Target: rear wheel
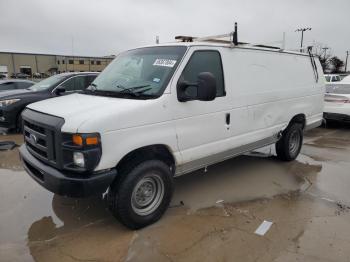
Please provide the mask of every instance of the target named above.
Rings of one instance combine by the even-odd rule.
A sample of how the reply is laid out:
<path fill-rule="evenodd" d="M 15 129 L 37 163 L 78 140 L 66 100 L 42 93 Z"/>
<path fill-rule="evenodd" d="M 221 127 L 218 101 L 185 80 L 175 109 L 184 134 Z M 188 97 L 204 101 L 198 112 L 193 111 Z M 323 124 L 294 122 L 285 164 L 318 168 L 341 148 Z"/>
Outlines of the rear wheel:
<path fill-rule="evenodd" d="M 276 144 L 276 149 L 277 157 L 282 160 L 285 161 L 291 161 L 295 159 L 296 159 L 300 152 L 302 146 L 303 140 L 303 134 L 302 125 L 298 123 L 293 123 L 289 125 L 289 126 L 283 133 L 282 137 Z"/>
<path fill-rule="evenodd" d="M 148 160 L 135 165 L 135 167 L 122 170 L 119 174 L 120 178 L 111 188 L 108 193 L 109 207 L 112 213 L 126 226 L 132 229 L 139 229 L 155 222 L 159 220 L 169 206 L 173 192 L 173 177 L 169 167 L 161 161 L 157 160 Z"/>

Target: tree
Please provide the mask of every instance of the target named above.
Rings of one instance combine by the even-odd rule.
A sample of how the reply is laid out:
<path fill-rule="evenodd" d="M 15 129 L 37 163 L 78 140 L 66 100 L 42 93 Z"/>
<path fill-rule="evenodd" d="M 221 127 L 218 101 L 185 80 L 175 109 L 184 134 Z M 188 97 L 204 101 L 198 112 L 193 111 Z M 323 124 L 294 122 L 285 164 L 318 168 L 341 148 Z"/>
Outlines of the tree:
<path fill-rule="evenodd" d="M 330 63 L 330 59 L 332 51 L 331 48 L 327 47 L 326 45 L 322 43 L 316 42 L 313 46 L 313 51 L 314 55 L 318 56 L 322 67 L 324 72 L 329 70 L 331 65 Z"/>
<path fill-rule="evenodd" d="M 332 66 L 332 73 L 339 73 L 341 68 L 344 66 L 344 62 L 336 56 L 334 56 L 329 59 L 329 62 Z"/>

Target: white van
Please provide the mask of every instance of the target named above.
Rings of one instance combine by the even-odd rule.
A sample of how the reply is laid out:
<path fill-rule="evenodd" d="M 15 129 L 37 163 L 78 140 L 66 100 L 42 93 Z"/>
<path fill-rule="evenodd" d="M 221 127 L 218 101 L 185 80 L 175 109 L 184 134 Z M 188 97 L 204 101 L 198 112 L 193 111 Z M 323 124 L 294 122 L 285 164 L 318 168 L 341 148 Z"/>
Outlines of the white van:
<path fill-rule="evenodd" d="M 322 68 L 318 60 L 311 55 L 249 45 L 220 42 L 204 42 L 194 41 L 152 46 L 127 51 L 121 54 L 98 76 L 87 90 L 82 93 L 55 98 L 29 105 L 22 115 L 24 128 L 25 144 L 20 147 L 20 154 L 25 168 L 32 178 L 50 191 L 62 195 L 77 197 L 99 194 L 107 191 L 111 211 L 122 223 L 131 228 L 141 228 L 158 220 L 168 207 L 173 193 L 173 178 L 264 146 L 276 143 L 277 157 L 287 162 L 297 157 L 302 145 L 303 131 L 321 125 L 323 111 L 324 87 Z"/>

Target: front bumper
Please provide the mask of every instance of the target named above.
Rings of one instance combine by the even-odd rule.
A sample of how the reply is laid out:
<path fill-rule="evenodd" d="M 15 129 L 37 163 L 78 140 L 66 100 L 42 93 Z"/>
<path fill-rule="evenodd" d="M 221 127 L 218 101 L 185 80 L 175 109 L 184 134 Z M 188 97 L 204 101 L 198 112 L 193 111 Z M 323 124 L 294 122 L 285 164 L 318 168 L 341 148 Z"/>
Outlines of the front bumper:
<path fill-rule="evenodd" d="M 324 117 L 326 120 L 330 120 L 342 122 L 350 122 L 350 115 L 335 113 L 330 113 L 326 112 L 324 113 Z"/>
<path fill-rule="evenodd" d="M 86 197 L 104 193 L 114 180 L 117 174 L 116 169 L 111 169 L 106 171 L 87 174 L 64 173 L 50 166 L 44 164 L 29 153 L 25 145 L 22 145 L 19 150 L 21 160 L 26 171 L 35 181 L 48 190 L 59 195 L 71 197 Z"/>
<path fill-rule="evenodd" d="M 0 127 L 8 129 L 11 129 L 16 128 L 16 113 L 11 111 L 7 111 L 6 109 L 1 109 L 0 107 Z"/>

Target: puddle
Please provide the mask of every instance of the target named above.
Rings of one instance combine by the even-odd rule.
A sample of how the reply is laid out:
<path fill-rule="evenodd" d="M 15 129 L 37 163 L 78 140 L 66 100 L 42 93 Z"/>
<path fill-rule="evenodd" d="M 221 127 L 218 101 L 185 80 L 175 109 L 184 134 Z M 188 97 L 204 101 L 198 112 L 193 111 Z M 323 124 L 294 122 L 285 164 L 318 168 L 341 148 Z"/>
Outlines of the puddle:
<path fill-rule="evenodd" d="M 137 231 L 128 230 L 115 220 L 107 210 L 105 202 L 101 198 L 81 199 L 69 199 L 52 194 L 41 187 L 24 172 L 20 164 L 17 149 L 0 152 L 0 250 L 2 261 L 74 261 L 78 260 L 95 261 L 197 261 L 230 260 L 234 257 L 238 261 L 288 261 L 292 260 L 307 261 L 320 261 L 324 260 L 347 261 L 349 257 L 350 231 L 349 192 L 350 177 L 348 173 L 350 166 L 349 142 L 344 142 L 346 138 L 350 141 L 350 129 L 328 129 L 320 128 L 307 133 L 302 153 L 297 160 L 289 163 L 281 162 L 271 155 L 271 149 L 226 161 L 210 167 L 205 174 L 202 170 L 176 178 L 175 194 L 169 210 L 160 221 L 144 229 Z M 263 236 L 256 235 L 253 231 L 265 220 L 274 222 L 269 231 Z M 11 135 L 3 138 L 20 144 L 23 138 L 18 135 Z M 316 140 L 321 140 L 321 146 L 313 146 Z"/>

